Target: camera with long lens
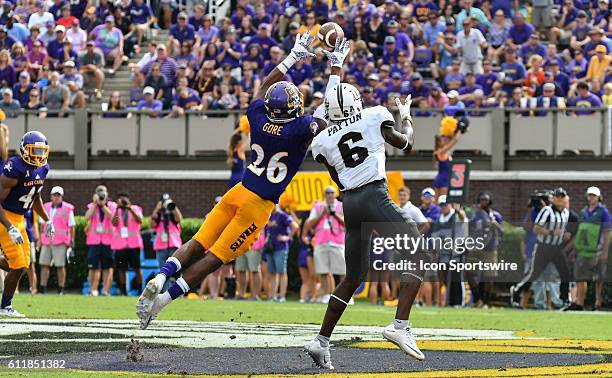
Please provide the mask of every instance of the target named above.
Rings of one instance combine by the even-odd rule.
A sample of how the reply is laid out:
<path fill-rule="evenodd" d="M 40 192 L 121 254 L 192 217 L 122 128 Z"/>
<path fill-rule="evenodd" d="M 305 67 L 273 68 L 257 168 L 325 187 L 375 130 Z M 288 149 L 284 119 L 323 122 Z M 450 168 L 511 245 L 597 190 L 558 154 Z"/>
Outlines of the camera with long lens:
<path fill-rule="evenodd" d="M 176 203 L 173 201 L 168 193 L 164 193 L 162 196 L 162 201 L 161 199 L 162 205 L 162 207 L 167 211 L 174 211 L 176 208 Z"/>
<path fill-rule="evenodd" d="M 105 201 L 107 194 L 105 191 L 101 190 L 100 190 L 96 192 L 96 194 L 100 202 L 101 202 Z"/>
<path fill-rule="evenodd" d="M 530 196 L 529 207 L 533 207 L 535 209 L 539 211 L 542 207 L 548 205 L 550 202 L 550 197 L 552 193 L 551 190 L 545 189 L 538 189 L 533 192 Z"/>

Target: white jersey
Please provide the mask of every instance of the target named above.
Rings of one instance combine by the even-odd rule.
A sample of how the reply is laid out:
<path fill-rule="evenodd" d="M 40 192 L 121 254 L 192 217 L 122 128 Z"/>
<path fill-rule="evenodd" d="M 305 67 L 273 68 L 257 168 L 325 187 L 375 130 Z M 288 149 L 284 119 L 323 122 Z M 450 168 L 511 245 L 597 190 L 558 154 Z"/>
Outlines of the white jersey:
<path fill-rule="evenodd" d="M 392 114 L 382 105 L 368 108 L 346 120 L 339 122 L 330 122 L 327 128 L 319 133 L 313 140 L 311 145 L 313 156 L 319 162 L 319 156 L 324 157 L 328 164 L 336 170 L 341 190 L 348 190 L 357 188 L 374 181 L 386 179 L 385 160 L 385 142 L 381 130 L 381 125 L 386 122 L 391 125 L 395 122 Z"/>

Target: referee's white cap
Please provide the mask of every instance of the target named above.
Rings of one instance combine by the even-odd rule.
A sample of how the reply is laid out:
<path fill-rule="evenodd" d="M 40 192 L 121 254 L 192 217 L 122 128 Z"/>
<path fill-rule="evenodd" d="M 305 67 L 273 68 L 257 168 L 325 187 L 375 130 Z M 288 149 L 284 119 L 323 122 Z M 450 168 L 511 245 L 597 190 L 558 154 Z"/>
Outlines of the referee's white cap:
<path fill-rule="evenodd" d="M 601 192 L 599 188 L 595 186 L 590 186 L 592 187 L 587 188 L 586 194 L 589 195 L 594 195 L 598 197 L 601 197 Z"/>

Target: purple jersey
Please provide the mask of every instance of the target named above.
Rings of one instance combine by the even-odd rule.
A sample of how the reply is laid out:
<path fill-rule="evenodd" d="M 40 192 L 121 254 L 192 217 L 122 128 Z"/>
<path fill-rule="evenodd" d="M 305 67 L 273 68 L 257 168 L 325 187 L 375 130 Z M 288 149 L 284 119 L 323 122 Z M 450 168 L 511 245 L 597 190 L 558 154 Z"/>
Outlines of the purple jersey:
<path fill-rule="evenodd" d="M 276 203 L 283 192 L 299 169 L 306 156 L 309 143 L 313 136 L 310 125 L 315 122 L 311 115 L 305 115 L 283 124 L 275 124 L 268 119 L 263 99 L 256 99 L 249 106 L 246 113 L 250 126 L 252 155 L 250 164 L 245 171 L 242 182 L 245 187 L 263 198 Z"/>
<path fill-rule="evenodd" d="M 23 161 L 21 157 L 17 156 L 13 156 L 8 159 L 4 165 L 3 172 L 3 176 L 18 180 L 17 185 L 13 187 L 7 197 L 2 203 L 3 208 L 14 213 L 24 214 L 31 209 L 36 196 L 42 189 L 47 174 L 50 168 L 48 164 L 41 167 L 30 166 Z"/>

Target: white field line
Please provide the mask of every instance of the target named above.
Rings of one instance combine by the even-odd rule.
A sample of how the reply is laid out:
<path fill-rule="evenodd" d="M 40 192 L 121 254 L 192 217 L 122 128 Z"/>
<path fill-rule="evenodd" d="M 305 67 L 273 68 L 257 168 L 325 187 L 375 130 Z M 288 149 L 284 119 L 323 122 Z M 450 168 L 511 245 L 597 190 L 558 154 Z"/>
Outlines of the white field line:
<path fill-rule="evenodd" d="M 62 319 L 4 319 L 0 326 L 0 342 L 88 342 L 92 343 L 121 342 L 132 337 L 151 343 L 167 344 L 186 347 L 298 347 L 310 340 L 318 333 L 319 325 L 238 323 L 234 322 L 158 321 L 154 321 L 147 330 L 140 330 L 136 320 L 110 320 L 98 319 L 84 320 Z M 413 328 L 416 337 L 421 340 L 460 340 L 483 339 L 516 339 L 512 331 L 443 329 L 425 328 Z M 334 340 L 354 340 L 372 341 L 381 340 L 382 326 L 338 326 L 334 332 Z M 21 340 L 14 336 L 27 334 L 32 332 L 41 333 L 67 333 L 63 339 L 46 338 Z M 110 338 L 106 335 L 119 335 L 124 337 Z M 71 339 L 69 333 L 79 334 Z M 91 338 L 84 338 L 84 334 L 91 335 Z"/>

